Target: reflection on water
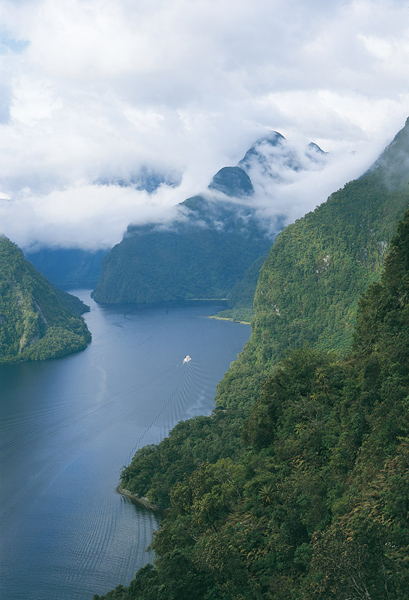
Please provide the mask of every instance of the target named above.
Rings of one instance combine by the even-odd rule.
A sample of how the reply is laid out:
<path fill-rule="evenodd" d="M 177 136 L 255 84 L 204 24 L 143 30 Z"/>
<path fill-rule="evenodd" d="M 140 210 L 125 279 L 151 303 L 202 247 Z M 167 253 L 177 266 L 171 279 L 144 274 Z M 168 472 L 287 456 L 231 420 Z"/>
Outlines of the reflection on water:
<path fill-rule="evenodd" d="M 215 307 L 200 307 L 134 310 L 130 308 L 100 308 L 90 299 L 88 292 L 77 292 L 93 308 L 86 318 L 93 335 L 93 342 L 85 352 L 60 360 L 0 367 L 1 555 L 2 580 L 0 596 L 9 600 L 84 600 L 130 581 L 138 568 L 153 559 L 146 551 L 157 522 L 154 514 L 137 507 L 116 492 L 120 472 L 140 446 L 160 441 L 179 420 L 211 412 L 216 385 L 249 337 L 250 327 L 202 318 L 215 312 Z M 182 362 L 188 353 L 192 361 Z"/>

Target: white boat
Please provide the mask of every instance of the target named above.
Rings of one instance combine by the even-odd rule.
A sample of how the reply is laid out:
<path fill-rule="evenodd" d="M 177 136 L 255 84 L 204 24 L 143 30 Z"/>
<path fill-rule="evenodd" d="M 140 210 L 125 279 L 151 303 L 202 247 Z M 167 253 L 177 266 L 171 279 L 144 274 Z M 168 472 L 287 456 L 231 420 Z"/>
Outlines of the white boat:
<path fill-rule="evenodd" d="M 183 364 L 187 363 L 191 361 L 191 357 L 189 355 L 185 355 L 187 356 L 183 359 Z"/>

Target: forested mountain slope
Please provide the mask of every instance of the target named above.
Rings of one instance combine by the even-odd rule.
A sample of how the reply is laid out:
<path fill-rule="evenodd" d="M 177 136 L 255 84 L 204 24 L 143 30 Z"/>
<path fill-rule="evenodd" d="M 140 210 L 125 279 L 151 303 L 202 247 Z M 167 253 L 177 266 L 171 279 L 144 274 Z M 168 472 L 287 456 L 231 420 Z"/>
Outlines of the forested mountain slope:
<path fill-rule="evenodd" d="M 218 318 L 225 318 L 236 321 L 251 323 L 254 316 L 254 296 L 261 268 L 267 257 L 268 254 L 258 257 L 254 262 L 245 272 L 242 279 L 232 290 L 229 296 L 228 308 L 216 314 Z"/>
<path fill-rule="evenodd" d="M 322 349 L 345 350 L 351 340 L 359 296 L 371 282 L 379 279 L 385 254 L 398 222 L 409 205 L 409 119 L 406 124 L 368 172 L 330 196 L 327 202 L 283 230 L 277 238 L 261 270 L 254 301 L 255 311 L 251 338 L 237 362 L 233 364 L 218 388 L 217 403 L 222 406 L 234 406 L 253 402 L 259 393 L 260 383 L 286 351 L 301 347 L 307 343 Z"/>
<path fill-rule="evenodd" d="M 181 218 L 166 226 L 149 225 L 128 228 L 128 232 L 121 243 L 114 247 L 104 259 L 98 284 L 93 294 L 96 301 L 110 303 L 129 302 L 145 304 L 196 299 L 225 299 L 233 288 L 241 279 L 246 269 L 261 255 L 267 253 L 275 234 L 283 227 L 278 220 L 276 231 L 266 232 L 261 226 L 254 209 L 229 201 L 215 202 L 202 196 L 196 196 L 180 204 Z"/>
<path fill-rule="evenodd" d="M 154 223 L 143 226 L 129 226 L 122 242 L 114 247 L 103 260 L 100 277 L 93 296 L 97 302 L 118 303 L 124 302 L 151 303 L 198 299 L 226 299 L 256 259 L 267 253 L 277 234 L 284 227 L 285 215 L 279 215 L 266 219 L 264 213 L 259 211 L 254 200 L 256 193 L 251 178 L 270 182 L 269 186 L 291 181 L 297 171 L 322 169 L 325 165 L 325 154 L 316 145 L 308 146 L 304 152 L 296 151 L 278 132 L 271 132 L 268 136 L 256 142 L 237 166 L 222 168 L 215 174 L 206 192 L 188 199 L 176 206 L 176 217 L 169 223 Z M 254 280 L 250 278 L 245 285 Z M 272 207 L 275 201 L 271 198 Z"/>
<path fill-rule="evenodd" d="M 240 455 L 239 429 L 262 391 L 262 382 L 275 370 L 280 352 L 309 343 L 325 350 L 345 351 L 352 334 L 359 294 L 370 281 L 380 276 L 386 241 L 390 240 L 399 218 L 409 203 L 405 185 L 404 156 L 408 157 L 407 125 L 368 174 L 332 196 L 327 203 L 286 229 L 278 238 L 262 270 L 256 298 L 256 315 L 252 337 L 237 361 L 233 364 L 218 387 L 217 402 L 218 409 L 214 415 L 179 424 L 161 444 L 140 450 L 124 473 L 124 487 L 139 496 L 148 496 L 152 502 L 164 507 L 169 505 L 169 489 L 187 473 L 191 473 L 202 460 L 214 462 L 217 457 L 234 457 Z M 278 296 L 281 292 L 289 302 L 288 310 L 295 323 L 286 314 L 286 305 L 269 301 L 269 293 Z M 330 256 L 328 264 L 323 263 L 321 270 L 317 269 L 317 257 L 323 257 Z M 395 182 L 395 193 L 386 183 L 392 174 Z M 367 195 L 354 193 L 367 188 Z M 291 274 L 291 263 L 296 271 L 296 278 Z M 399 171 L 395 170 L 400 160 Z M 372 180 L 377 177 L 378 185 Z"/>
<path fill-rule="evenodd" d="M 44 247 L 37 250 L 33 250 L 25 251 L 25 256 L 51 283 L 64 289 L 94 288 L 97 282 L 99 277 L 102 259 L 107 254 L 108 250 L 97 250 L 93 252 L 76 248 L 50 248 Z"/>
<path fill-rule="evenodd" d="M 193 471 L 181 477 L 170 492 L 171 508 L 156 535 L 152 545 L 156 553 L 156 565 L 141 569 L 128 588 L 120 586 L 102 598 L 109 600 L 328 600 L 401 600 L 406 597 L 409 584 L 408 546 L 409 540 L 409 210 L 390 244 L 380 282 L 372 284 L 359 302 L 353 343 L 342 358 L 322 349 L 300 348 L 277 364 L 275 372 L 264 382 L 263 391 L 242 428 L 243 450 L 233 458 L 221 457 L 214 462 L 204 461 Z M 160 460 L 167 461 L 165 447 Z"/>
<path fill-rule="evenodd" d="M 298 311 L 306 317 L 306 326 L 293 329 L 289 319 L 276 327 L 277 343 L 272 337 L 272 322 L 283 310 L 274 297 L 256 301 L 256 324 L 258 328 L 244 353 L 220 388 L 223 404 L 209 417 L 201 417 L 179 424 L 161 444 L 140 449 L 122 475 L 122 485 L 170 510 L 152 544 L 157 556 L 156 566 L 142 569 L 128 588 L 119 587 L 104 597 L 108 600 L 200 599 L 207 600 L 402 600 L 409 584 L 408 550 L 409 462 L 409 303 L 409 211 L 398 228 L 398 235 L 390 242 L 393 228 L 408 204 L 408 124 L 367 174 L 331 197 L 329 202 L 289 228 L 279 237 L 288 243 L 274 246 L 262 272 L 257 297 L 277 287 L 292 301 L 294 314 Z M 278 353 L 292 346 L 303 346 L 305 330 L 315 347 L 300 348 L 278 362 Z M 373 283 L 361 301 L 357 298 L 366 281 L 380 279 L 386 242 L 389 248 L 381 281 Z M 288 258 L 281 261 L 281 272 L 273 265 L 274 248 Z M 338 304 L 339 323 L 329 308 Z M 298 269 L 298 277 L 291 278 L 289 264 Z M 331 340 L 342 356 L 329 352 Z M 352 310 L 342 309 L 342 294 Z M 289 324 L 289 335 L 286 343 L 283 323 Z M 326 337 L 321 319 L 330 328 Z M 298 240 L 293 256 L 290 243 Z M 242 446 L 237 432 L 242 424 Z M 348 348 L 347 340 L 353 338 L 353 346 Z"/>
<path fill-rule="evenodd" d="M 4 236 L 0 236 L 0 362 L 11 362 L 29 360 L 39 360 L 58 357 L 84 349 L 91 340 L 91 336 L 83 319 L 79 315 L 89 309 L 81 301 L 74 297 L 55 289 L 25 258 L 21 250 Z"/>

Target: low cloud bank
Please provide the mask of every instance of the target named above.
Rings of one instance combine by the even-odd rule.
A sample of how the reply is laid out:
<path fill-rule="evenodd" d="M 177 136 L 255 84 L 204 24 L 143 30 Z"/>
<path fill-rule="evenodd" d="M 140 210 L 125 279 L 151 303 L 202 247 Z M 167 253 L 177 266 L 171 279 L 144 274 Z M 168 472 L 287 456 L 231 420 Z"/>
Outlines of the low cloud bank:
<path fill-rule="evenodd" d="M 293 219 L 325 200 L 327 195 L 365 170 L 405 122 L 409 100 L 408 60 L 409 33 L 407 5 L 391 0 L 350 0 L 340 3 L 269 0 L 219 0 L 134 2 L 127 0 L 0 0 L 0 231 L 25 247 L 36 244 L 91 248 L 108 247 L 119 241 L 128 223 L 171 219 L 171 207 L 207 187 L 213 175 L 222 167 L 237 164 L 251 144 L 269 129 L 276 129 L 294 144 L 313 141 L 330 154 L 332 163 L 323 171 L 306 173 L 281 187 L 254 181 L 256 202 L 267 211 L 270 201 Z M 145 193 L 135 181 L 146 170 L 162 175 L 163 182 L 153 193 Z"/>
<path fill-rule="evenodd" d="M 311 160 L 299 170 L 292 170 L 270 151 L 266 156 L 271 162 L 273 175 L 255 162 L 249 170 L 254 188 L 254 196 L 237 199 L 227 198 L 224 194 L 208 190 L 206 185 L 199 187 L 194 176 L 188 171 L 179 185 L 162 183 L 151 194 L 130 184 L 98 184 L 82 181 L 62 189 L 53 190 L 48 193 L 33 193 L 31 189 L 23 189 L 14 197 L 0 196 L 0 225 L 2 232 L 23 248 L 32 250 L 44 246 L 93 250 L 111 247 L 120 241 L 129 224 L 140 225 L 151 223 L 165 225 L 183 217 L 176 205 L 191 196 L 202 193 L 218 202 L 228 200 L 256 208 L 267 232 L 277 216 L 283 217 L 287 225 L 325 201 L 330 194 L 343 186 L 346 182 L 359 176 L 370 167 L 379 154 L 377 150 L 364 148 L 364 152 L 352 154 L 349 150 L 327 155 L 315 164 Z M 305 145 L 289 143 L 289 148 L 300 156 L 304 156 Z"/>

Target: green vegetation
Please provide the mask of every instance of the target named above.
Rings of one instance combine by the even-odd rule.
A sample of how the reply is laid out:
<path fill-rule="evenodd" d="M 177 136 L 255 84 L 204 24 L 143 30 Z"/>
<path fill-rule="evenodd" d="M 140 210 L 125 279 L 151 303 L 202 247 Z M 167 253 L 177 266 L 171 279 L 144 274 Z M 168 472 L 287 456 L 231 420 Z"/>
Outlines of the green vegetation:
<path fill-rule="evenodd" d="M 234 363 L 218 387 L 217 404 L 227 406 L 252 404 L 259 394 L 261 382 L 274 371 L 275 365 L 287 351 L 302 347 L 306 343 L 324 350 L 346 351 L 350 342 L 354 328 L 359 294 L 365 291 L 368 285 L 380 278 L 385 252 L 398 224 L 409 204 L 409 171 L 405 165 L 409 160 L 409 124 L 408 121 L 370 171 L 330 196 L 327 202 L 283 230 L 278 236 L 261 270 L 254 301 L 255 317 L 252 323 L 252 335 L 238 361 Z"/>
<path fill-rule="evenodd" d="M 35 251 L 31 250 L 25 251 L 25 256 L 34 266 L 39 271 L 52 283 L 57 286 L 74 289 L 81 288 L 92 288 L 97 284 L 101 266 L 101 262 L 108 250 L 103 250 L 89 251 L 81 249 L 69 248 L 52 248 L 44 247 Z"/>
<path fill-rule="evenodd" d="M 53 289 L 59 299 L 63 305 L 67 310 L 75 315 L 79 316 L 87 312 L 90 312 L 90 307 L 83 302 L 77 297 L 69 293 L 64 292 L 60 289 L 54 286 L 53 285 Z"/>
<path fill-rule="evenodd" d="M 267 255 L 263 255 L 254 261 L 254 262 L 244 274 L 243 278 L 233 289 L 229 296 L 229 308 L 218 313 L 216 316 L 220 318 L 225 318 L 240 322 L 244 322 L 251 323 L 254 316 L 254 311 L 253 306 L 254 296 L 261 268 L 266 259 Z"/>
<path fill-rule="evenodd" d="M 409 584 L 409 402 L 409 210 L 391 242 L 393 232 L 408 206 L 409 123 L 368 173 L 330 197 L 327 203 L 285 230 L 276 241 L 262 269 L 256 295 L 252 339 L 218 388 L 218 407 L 211 416 L 180 423 L 161 444 L 141 449 L 122 475 L 122 486 L 168 510 L 151 545 L 156 554 L 155 565 L 140 570 L 127 589 L 120 585 L 103 600 L 311 600 L 403 600 Z"/>
<path fill-rule="evenodd" d="M 254 143 L 237 166 L 224 167 L 216 173 L 208 187 L 206 195 L 189 198 L 177 206 L 177 212 L 172 222 L 129 227 L 123 241 L 112 249 L 103 261 L 100 276 L 93 296 L 97 302 L 147 304 L 198 299 L 230 299 L 229 310 L 220 317 L 249 322 L 253 316 L 253 300 L 260 263 L 252 266 L 255 261 L 266 255 L 277 233 L 283 229 L 285 217 L 279 214 L 266 226 L 266 221 L 253 206 L 245 206 L 244 199 L 250 204 L 254 189 L 251 179 L 252 173 L 262 174 L 266 181 L 284 184 L 282 173 L 292 171 L 297 172 L 325 165 L 325 153 L 315 144 L 310 144 L 303 152 L 291 146 L 280 133 L 272 131 Z"/>
<path fill-rule="evenodd" d="M 122 242 L 113 248 L 103 260 L 99 282 L 93 294 L 96 301 L 111 303 L 130 302 L 140 304 L 198 299 L 226 299 L 237 283 L 241 281 L 244 273 L 258 257 L 266 253 L 272 243 L 262 230 L 255 211 L 230 202 L 214 202 L 196 195 L 179 206 L 183 218 L 166 228 L 152 225 L 146 226 L 130 227 Z"/>
<path fill-rule="evenodd" d="M 139 571 L 128 588 L 120 586 L 105 596 L 105 600 L 166 600 L 170 599 L 239 600 L 403 600 L 409 584 L 408 548 L 409 544 L 409 368 L 409 210 L 391 244 L 381 281 L 371 285 L 360 301 L 353 344 L 343 359 L 319 349 L 298 349 L 279 363 L 274 374 L 263 384 L 263 391 L 242 428 L 243 449 L 232 458 L 220 457 L 216 462 L 204 461 L 178 481 L 170 491 L 171 506 L 152 544 L 157 556 L 155 568 L 149 565 Z"/>
<path fill-rule="evenodd" d="M 82 318 L 78 315 L 89 309 L 81 301 L 54 288 L 25 258 L 20 249 L 5 237 L 0 237 L 0 363 L 30 360 L 41 360 L 60 357 L 84 349 L 91 340 L 91 336 Z"/>
<path fill-rule="evenodd" d="M 121 477 L 121 486 L 136 496 L 141 497 L 147 497 L 149 501 L 163 510 L 170 507 L 170 500 L 169 493 L 174 484 L 183 479 L 184 475 L 193 472 L 204 460 L 214 464 L 219 458 L 231 457 L 242 451 L 240 440 L 240 427 L 242 420 L 235 418 L 221 409 L 216 409 L 210 417 L 200 416 L 180 423 L 174 427 L 169 436 L 159 444 L 146 446 L 137 451 L 130 465 L 123 470 Z"/>

